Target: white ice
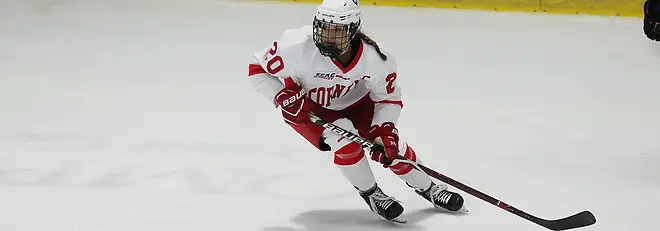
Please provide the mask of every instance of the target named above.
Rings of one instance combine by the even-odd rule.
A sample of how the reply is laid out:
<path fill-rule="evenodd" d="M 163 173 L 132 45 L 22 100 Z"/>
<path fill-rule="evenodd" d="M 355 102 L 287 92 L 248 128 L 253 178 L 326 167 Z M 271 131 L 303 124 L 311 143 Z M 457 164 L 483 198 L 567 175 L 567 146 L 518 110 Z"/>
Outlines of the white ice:
<path fill-rule="evenodd" d="M 310 24 L 315 4 L 245 3 L 204 0 L 113 0 L 5 0 L 0 2 L 0 230 L 7 231 L 226 231 L 461 230 L 541 230 L 545 229 L 464 193 L 472 213 L 458 216 L 435 211 L 392 173 L 372 162 L 373 171 L 385 192 L 403 201 L 410 224 L 400 228 L 377 219 L 333 164 L 330 154 L 318 152 L 280 120 L 279 111 L 247 84 L 247 65 L 253 52 L 268 46 L 285 29 Z M 599 222 L 582 230 L 623 231 L 656 231 L 660 207 L 660 47 L 643 36 L 640 19 L 380 7 L 363 7 L 364 31 L 397 57 L 405 97 L 399 130 L 429 167 L 532 214 L 555 220 L 587 209 L 595 214 Z"/>

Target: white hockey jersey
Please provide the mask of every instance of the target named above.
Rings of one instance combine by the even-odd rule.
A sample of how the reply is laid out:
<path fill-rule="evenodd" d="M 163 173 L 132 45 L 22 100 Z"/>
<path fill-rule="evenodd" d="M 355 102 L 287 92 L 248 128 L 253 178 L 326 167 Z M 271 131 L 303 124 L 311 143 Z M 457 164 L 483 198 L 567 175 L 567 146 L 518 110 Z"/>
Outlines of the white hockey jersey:
<path fill-rule="evenodd" d="M 292 81 L 302 86 L 312 100 L 323 107 L 332 110 L 342 110 L 356 103 L 368 95 L 376 104 L 372 124 L 381 124 L 385 122 L 392 122 L 396 124 L 403 106 L 401 88 L 397 84 L 397 65 L 395 59 L 388 53 L 382 49 L 380 50 L 388 57 L 387 61 L 383 61 L 374 47 L 361 41 L 357 54 L 350 65 L 344 69 L 340 63 L 320 54 L 312 39 L 312 26 L 306 26 L 299 28 L 286 30 L 281 37 L 274 41 L 271 46 L 255 53 L 249 67 L 249 80 L 252 86 L 276 105 L 274 97 L 284 86 L 283 82 Z"/>

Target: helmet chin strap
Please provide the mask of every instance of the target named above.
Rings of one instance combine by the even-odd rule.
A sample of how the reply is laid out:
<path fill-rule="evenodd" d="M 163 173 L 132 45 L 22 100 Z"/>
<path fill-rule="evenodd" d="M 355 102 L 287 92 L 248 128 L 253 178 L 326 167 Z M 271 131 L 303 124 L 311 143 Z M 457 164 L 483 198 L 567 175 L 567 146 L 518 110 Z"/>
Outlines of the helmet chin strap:
<path fill-rule="evenodd" d="M 349 40 L 348 45 L 345 49 L 342 50 L 338 49 L 336 50 L 339 50 L 338 54 L 331 57 L 329 58 L 333 58 L 338 60 L 341 56 L 346 54 L 346 53 L 350 51 L 351 47 L 350 41 Z"/>
<path fill-rule="evenodd" d="M 339 54 L 337 55 L 338 56 L 333 58 L 338 58 L 338 57 L 343 55 L 351 50 L 352 44 L 354 41 L 352 40 L 356 37 L 354 36 L 350 37 L 349 37 L 346 48 L 345 48 L 342 50 L 340 50 Z"/>
<path fill-rule="evenodd" d="M 349 43 L 348 46 L 344 49 L 342 50 L 344 51 L 340 51 L 340 53 L 336 56 L 341 56 L 348 52 L 349 52 L 351 46 L 349 41 Z"/>
<path fill-rule="evenodd" d="M 339 58 L 348 53 L 349 54 L 353 52 L 352 43 L 354 42 L 352 38 L 350 41 L 349 39 L 348 46 L 343 51 L 339 52 L 339 54 L 330 58 L 334 59 L 338 61 L 343 65 L 347 65 L 348 64 L 344 62 L 346 62 L 354 59 L 354 57 L 352 56 L 346 61 L 347 60 L 342 60 Z"/>

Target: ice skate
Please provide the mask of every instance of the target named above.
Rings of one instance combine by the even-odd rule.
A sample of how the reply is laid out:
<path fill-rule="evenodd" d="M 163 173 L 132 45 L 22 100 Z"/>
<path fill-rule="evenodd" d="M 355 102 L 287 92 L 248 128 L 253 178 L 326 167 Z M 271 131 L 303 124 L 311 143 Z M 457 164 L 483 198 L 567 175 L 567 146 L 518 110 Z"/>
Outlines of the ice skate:
<path fill-rule="evenodd" d="M 430 187 L 425 190 L 415 190 L 416 193 L 421 196 L 434 205 L 434 207 L 448 211 L 455 212 L 470 212 L 464 205 L 464 200 L 460 194 L 453 192 L 447 190 L 447 185 L 443 184 L 442 185 L 438 185 L 432 182 Z"/>
<path fill-rule="evenodd" d="M 360 195 L 365 201 L 369 207 L 371 211 L 383 218 L 389 221 L 400 223 L 407 223 L 406 219 L 401 216 L 404 210 L 399 201 L 396 200 L 392 197 L 390 197 L 382 192 L 382 191 L 376 184 L 374 187 L 364 192 L 360 191 Z"/>

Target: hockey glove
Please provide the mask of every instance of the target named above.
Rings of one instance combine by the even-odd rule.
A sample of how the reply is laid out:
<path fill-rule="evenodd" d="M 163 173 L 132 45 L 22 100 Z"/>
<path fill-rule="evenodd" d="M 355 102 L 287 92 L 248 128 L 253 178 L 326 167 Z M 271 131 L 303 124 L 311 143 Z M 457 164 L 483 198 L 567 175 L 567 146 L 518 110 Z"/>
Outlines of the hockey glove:
<path fill-rule="evenodd" d="M 382 163 L 384 168 L 389 168 L 393 161 L 397 156 L 399 152 L 399 139 L 398 132 L 393 123 L 387 122 L 380 126 L 376 125 L 373 125 L 370 130 L 368 137 L 376 143 L 382 146 L 384 150 L 372 149 L 370 154 L 372 160 L 377 162 Z"/>
<path fill-rule="evenodd" d="M 307 113 L 312 110 L 313 106 L 313 102 L 306 95 L 306 94 L 303 88 L 297 84 L 292 86 L 288 86 L 279 91 L 275 96 L 275 100 L 280 106 L 283 118 L 286 123 L 296 125 L 302 125 L 312 123 Z"/>
<path fill-rule="evenodd" d="M 660 0 L 647 0 L 644 4 L 644 20 L 643 18 L 644 23 L 643 28 L 645 35 L 650 39 L 656 41 L 660 41 Z"/>

